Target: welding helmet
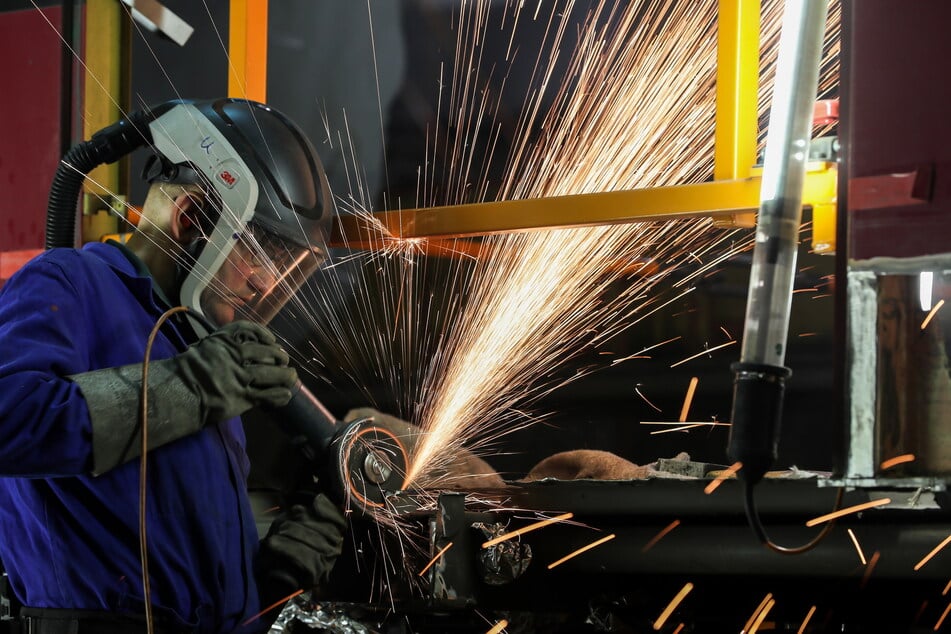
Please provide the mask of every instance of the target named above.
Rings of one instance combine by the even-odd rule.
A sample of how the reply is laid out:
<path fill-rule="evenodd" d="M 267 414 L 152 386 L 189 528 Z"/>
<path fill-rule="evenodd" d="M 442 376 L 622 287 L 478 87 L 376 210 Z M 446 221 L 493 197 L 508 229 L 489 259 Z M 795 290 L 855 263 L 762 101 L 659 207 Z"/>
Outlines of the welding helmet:
<path fill-rule="evenodd" d="M 187 262 L 181 268 L 181 303 L 195 310 L 215 326 L 222 326 L 212 306 L 231 305 L 230 319 L 241 318 L 267 324 L 325 258 L 333 203 L 326 175 L 313 146 L 295 124 L 279 112 L 263 104 L 246 100 L 229 98 L 207 101 L 178 101 L 149 124 L 154 155 L 145 166 L 144 177 L 151 183 L 161 182 L 198 186 L 204 195 L 197 222 L 201 235 L 188 249 Z M 253 277 L 246 290 L 236 293 L 221 281 L 236 267 Z"/>

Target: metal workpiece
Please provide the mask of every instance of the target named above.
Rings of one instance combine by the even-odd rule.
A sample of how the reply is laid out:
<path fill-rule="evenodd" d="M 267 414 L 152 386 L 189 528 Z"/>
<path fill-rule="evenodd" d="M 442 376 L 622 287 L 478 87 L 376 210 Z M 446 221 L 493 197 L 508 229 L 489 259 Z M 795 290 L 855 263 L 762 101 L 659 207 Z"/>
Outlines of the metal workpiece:
<path fill-rule="evenodd" d="M 436 559 L 428 572 L 429 588 L 429 598 L 437 607 L 468 607 L 476 604 L 475 593 L 476 578 L 474 550 L 477 546 L 473 537 L 471 522 L 467 517 L 464 493 L 442 493 L 438 498 L 436 511 L 430 522 L 431 548 Z"/>

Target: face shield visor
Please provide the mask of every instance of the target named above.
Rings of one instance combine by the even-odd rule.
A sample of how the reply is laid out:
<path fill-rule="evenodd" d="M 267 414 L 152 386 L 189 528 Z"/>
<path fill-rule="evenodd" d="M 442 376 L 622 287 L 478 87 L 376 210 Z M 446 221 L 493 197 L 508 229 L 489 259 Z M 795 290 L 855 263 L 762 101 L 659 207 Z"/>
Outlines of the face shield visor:
<path fill-rule="evenodd" d="M 199 305 L 203 316 L 217 326 L 239 319 L 249 320 L 266 325 L 296 294 L 309 277 L 326 259 L 325 245 L 302 245 L 278 235 L 252 222 L 243 233 L 233 235 L 230 250 L 200 293 Z"/>
<path fill-rule="evenodd" d="M 267 325 L 325 259 L 332 202 L 324 169 L 310 143 L 293 123 L 263 104 L 230 99 L 213 102 L 182 103 L 150 124 L 155 148 L 163 163 L 186 174 L 191 170 L 199 175 L 194 181 L 207 193 L 199 221 L 202 237 L 191 247 L 181 288 L 181 303 L 197 311 L 216 328 L 239 318 Z"/>

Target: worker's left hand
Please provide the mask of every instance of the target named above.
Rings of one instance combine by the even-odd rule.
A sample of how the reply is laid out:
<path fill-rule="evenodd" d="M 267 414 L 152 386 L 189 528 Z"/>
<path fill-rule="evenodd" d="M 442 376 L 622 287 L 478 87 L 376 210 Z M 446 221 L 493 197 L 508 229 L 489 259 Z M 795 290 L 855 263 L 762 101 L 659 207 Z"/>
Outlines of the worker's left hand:
<path fill-rule="evenodd" d="M 256 562 L 257 575 L 263 606 L 270 605 L 267 601 L 274 602 L 299 589 L 308 590 L 326 581 L 342 548 L 346 526 L 346 520 L 341 510 L 324 494 L 317 494 L 310 505 L 293 505 L 273 522 L 266 537 L 262 540 Z"/>

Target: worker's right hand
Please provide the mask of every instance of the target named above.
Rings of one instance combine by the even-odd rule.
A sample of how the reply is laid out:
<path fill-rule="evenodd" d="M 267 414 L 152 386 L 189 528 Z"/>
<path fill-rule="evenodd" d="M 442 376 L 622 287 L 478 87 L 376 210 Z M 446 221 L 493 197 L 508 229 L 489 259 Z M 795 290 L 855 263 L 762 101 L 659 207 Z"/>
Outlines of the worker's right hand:
<path fill-rule="evenodd" d="M 298 378 L 295 368 L 288 367 L 289 355 L 277 344 L 275 335 L 264 327 L 248 321 L 236 321 L 222 327 L 191 346 L 175 358 L 181 377 L 195 392 L 200 399 L 203 424 L 217 423 L 240 415 L 253 407 L 263 405 L 277 407 L 285 405 L 291 398 L 291 390 Z"/>

